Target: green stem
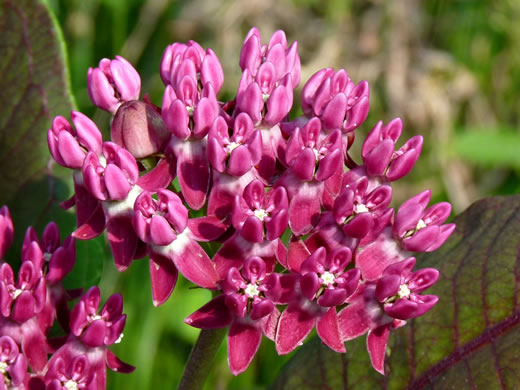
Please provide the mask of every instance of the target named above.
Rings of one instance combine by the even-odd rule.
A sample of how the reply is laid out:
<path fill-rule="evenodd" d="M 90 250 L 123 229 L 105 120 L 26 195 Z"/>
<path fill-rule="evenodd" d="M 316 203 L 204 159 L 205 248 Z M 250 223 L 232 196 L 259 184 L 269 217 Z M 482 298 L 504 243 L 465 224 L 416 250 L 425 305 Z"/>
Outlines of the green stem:
<path fill-rule="evenodd" d="M 191 352 L 178 388 L 178 390 L 199 390 L 203 389 L 204 384 L 209 374 L 216 354 L 226 333 L 226 328 L 221 329 L 202 329 L 198 338 Z"/>

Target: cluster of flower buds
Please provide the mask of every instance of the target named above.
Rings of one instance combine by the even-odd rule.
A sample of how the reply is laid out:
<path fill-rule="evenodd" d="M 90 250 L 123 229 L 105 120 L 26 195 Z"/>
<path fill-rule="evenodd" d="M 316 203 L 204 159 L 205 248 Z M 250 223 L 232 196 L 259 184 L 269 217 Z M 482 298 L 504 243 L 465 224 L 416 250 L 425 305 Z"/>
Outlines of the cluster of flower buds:
<path fill-rule="evenodd" d="M 243 73 L 234 99 L 222 103 L 216 98 L 225 78 L 216 54 L 194 42 L 171 44 L 165 51 L 159 69 L 165 88 L 161 107 L 154 105 L 147 96 L 138 101 L 140 81 L 137 72 L 122 58 L 101 61 L 99 68 L 89 70 L 88 87 L 93 104 L 113 114 L 111 141 L 102 142 L 97 125 L 79 113 L 72 112 L 73 127 L 60 116 L 49 130 L 49 148 L 56 162 L 73 170 L 76 194 L 62 205 L 66 208 L 76 205 L 78 227 L 72 236 L 85 240 L 107 231 L 116 266 L 122 272 L 136 259 L 148 255 L 154 305 L 165 303 L 175 286 L 179 272 L 196 285 L 221 293 L 186 319 L 186 323 L 199 328 L 230 327 L 228 342 L 229 366 L 234 375 L 244 372 L 252 360 L 264 335 L 274 341 L 279 354 L 289 353 L 302 343 L 315 326 L 322 341 L 335 351 L 346 352 L 345 342 L 368 332 L 368 349 L 374 369 L 384 374 L 384 358 L 389 331 L 428 311 L 438 298 L 420 294 L 438 279 L 437 271 L 429 269 L 414 271 L 415 261 L 411 252 L 429 252 L 442 245 L 454 229 L 454 224 L 444 224 L 452 209 L 447 202 L 429 206 L 429 190 L 406 201 L 396 213 L 390 206 L 393 182 L 409 173 L 420 155 L 423 139 L 419 135 L 396 147 L 402 128 L 401 119 L 376 124 L 362 146 L 361 165 L 348 152 L 354 140 L 354 130 L 365 122 L 369 107 L 369 87 L 366 81 L 355 84 L 344 70 L 322 69 L 302 87 L 302 116 L 290 121 L 294 91 L 300 81 L 301 68 L 296 42 L 289 46 L 284 32 L 276 31 L 267 44 L 262 44 L 259 31 L 253 27 L 246 38 L 238 61 Z M 82 315 L 72 328 L 76 342 L 101 344 L 101 336 L 84 333 L 84 326 L 97 316 Z M 65 379 L 80 361 L 60 364 Z M 103 321 L 97 325 L 107 341 L 115 339 Z M 212 242 L 216 252 L 207 254 L 199 242 Z M 119 325 L 117 315 L 103 320 Z M 197 219 L 189 214 L 200 209 Z M 181 191 L 175 192 L 174 179 Z"/>
<path fill-rule="evenodd" d="M 99 289 L 93 286 L 69 312 L 69 302 L 81 295 L 82 289 L 66 290 L 61 282 L 73 269 L 76 257 L 75 240 L 71 235 L 61 242 L 58 226 L 53 222 L 47 225 L 40 238 L 31 226 L 26 231 L 21 252 L 21 264 L 16 278 L 12 267 L 2 260 L 13 241 L 14 227 L 8 210 L 5 205 L 0 211 L 0 389 L 13 390 L 27 390 L 45 389 L 49 390 L 76 389 L 102 390 L 106 388 L 106 367 L 119 372 L 131 372 L 134 368 L 120 361 L 107 347 L 120 341 L 126 318 L 122 313 L 122 298 L 118 294 L 111 296 L 101 311 L 97 314 L 100 298 Z M 59 337 L 50 337 L 50 330 L 56 320 L 64 333 Z"/>

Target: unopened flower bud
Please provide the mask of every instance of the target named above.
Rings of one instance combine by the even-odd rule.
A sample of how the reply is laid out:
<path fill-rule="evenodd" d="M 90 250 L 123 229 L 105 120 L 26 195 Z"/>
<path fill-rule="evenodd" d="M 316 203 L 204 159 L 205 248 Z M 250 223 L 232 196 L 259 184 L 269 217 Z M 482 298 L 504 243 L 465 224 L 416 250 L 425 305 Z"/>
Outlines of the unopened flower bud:
<path fill-rule="evenodd" d="M 163 151 L 171 135 L 163 121 L 160 114 L 149 104 L 141 101 L 133 100 L 122 104 L 118 110 L 111 125 L 111 138 L 113 142 L 126 149 L 137 159 L 144 158 Z"/>

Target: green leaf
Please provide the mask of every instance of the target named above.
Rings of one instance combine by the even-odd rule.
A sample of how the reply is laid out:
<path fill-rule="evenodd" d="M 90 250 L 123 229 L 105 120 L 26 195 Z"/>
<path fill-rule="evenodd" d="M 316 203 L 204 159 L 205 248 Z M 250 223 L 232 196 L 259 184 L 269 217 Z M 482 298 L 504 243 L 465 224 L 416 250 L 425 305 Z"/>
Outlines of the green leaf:
<path fill-rule="evenodd" d="M 474 129 L 469 128 L 462 132 L 455 135 L 453 142 L 450 147 L 449 152 L 465 160 L 478 165 L 489 167 L 511 167 L 520 168 L 520 134 L 513 129 L 501 128 L 492 130 Z"/>
<path fill-rule="evenodd" d="M 88 289 L 90 287 L 99 283 L 103 271 L 105 260 L 110 261 L 111 256 L 107 253 L 104 238 L 104 234 L 88 241 L 76 240 L 76 262 L 74 268 L 63 281 L 64 286 L 69 289 L 80 288 Z"/>
<path fill-rule="evenodd" d="M 48 9 L 40 0 L 0 0 L 0 75 L 0 151 L 0 205 L 8 203 L 16 226 L 18 243 L 27 224 L 46 223 L 54 216 L 60 214 L 59 218 L 71 220 L 55 207 L 56 203 L 63 200 L 70 195 L 70 172 L 60 171 L 62 178 L 53 170 L 47 145 L 47 131 L 54 116 L 61 114 L 67 116 L 73 107 L 67 72 L 65 67 L 66 59 L 60 31 Z"/>
<path fill-rule="evenodd" d="M 520 196 L 485 199 L 477 202 L 455 219 L 457 229 L 443 247 L 433 253 L 418 257 L 417 268 L 434 267 L 440 270 L 440 280 L 426 293 L 438 295 L 440 300 L 436 307 L 422 317 L 411 321 L 404 327 L 391 332 L 384 377 L 372 369 L 365 344 L 365 335 L 347 344 L 347 354 L 334 353 L 315 339 L 303 346 L 286 366 L 272 388 L 277 389 L 298 389 L 347 388 L 352 390 L 365 389 L 495 389 L 516 388 L 520 382 L 518 370 L 520 366 L 520 216 Z"/>

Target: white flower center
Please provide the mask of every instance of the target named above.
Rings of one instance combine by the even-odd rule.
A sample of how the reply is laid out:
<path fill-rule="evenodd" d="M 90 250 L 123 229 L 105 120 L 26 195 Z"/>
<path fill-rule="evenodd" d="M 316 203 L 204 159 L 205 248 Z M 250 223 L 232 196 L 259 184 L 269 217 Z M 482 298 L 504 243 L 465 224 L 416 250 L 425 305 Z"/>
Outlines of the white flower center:
<path fill-rule="evenodd" d="M 19 295 L 23 292 L 23 289 L 15 289 L 12 293 L 13 300 L 17 299 Z"/>
<path fill-rule="evenodd" d="M 409 297 L 411 292 L 410 291 L 409 287 L 405 284 L 401 284 L 403 285 L 400 285 L 398 293 L 399 298 L 407 298 Z"/>
<path fill-rule="evenodd" d="M 78 386 L 77 382 L 76 382 L 72 380 L 69 380 L 63 384 L 64 388 L 68 390 L 78 390 Z"/>
<path fill-rule="evenodd" d="M 421 219 L 420 219 L 417 224 L 416 228 L 416 232 L 417 231 L 426 227 L 427 227 L 427 224 Z"/>
<path fill-rule="evenodd" d="M 52 256 L 52 254 L 47 252 L 46 251 L 43 255 L 45 262 L 49 262 Z"/>
<path fill-rule="evenodd" d="M 321 156 L 320 152 L 317 149 L 313 148 L 312 149 L 312 150 L 314 153 L 316 160 L 319 161 Z"/>
<path fill-rule="evenodd" d="M 354 207 L 354 213 L 357 214 L 369 212 L 369 209 L 365 206 L 367 205 L 361 204 L 355 204 Z"/>
<path fill-rule="evenodd" d="M 113 343 L 118 344 L 122 341 L 122 340 L 124 336 L 124 335 L 125 334 L 121 333 L 117 340 Z"/>
<path fill-rule="evenodd" d="M 270 94 L 266 94 L 264 93 L 262 94 L 263 102 L 266 103 L 270 96 Z"/>
<path fill-rule="evenodd" d="M 232 143 L 228 144 L 227 149 L 228 153 L 230 153 L 235 149 L 240 146 L 240 144 L 235 142 L 230 142 Z"/>
<path fill-rule="evenodd" d="M 326 271 L 322 274 L 321 275 L 321 279 L 323 283 L 323 284 L 328 285 L 326 286 L 333 284 L 335 281 L 335 275 L 327 271 Z"/>
<path fill-rule="evenodd" d="M 255 284 L 248 284 L 244 291 L 245 295 L 246 295 L 250 298 L 252 298 L 257 297 L 260 293 L 259 289 L 258 291 L 258 286 Z"/>
<path fill-rule="evenodd" d="M 257 209 L 254 211 L 254 215 L 261 221 L 265 221 L 264 220 L 269 214 L 266 210 L 262 209 Z"/>
<path fill-rule="evenodd" d="M 96 314 L 92 315 L 90 317 L 91 322 L 98 320 L 102 318 L 100 315 Z"/>
<path fill-rule="evenodd" d="M 6 372 L 6 368 L 7 370 L 8 364 L 5 362 L 0 362 L 0 372 L 1 374 L 5 374 Z"/>

